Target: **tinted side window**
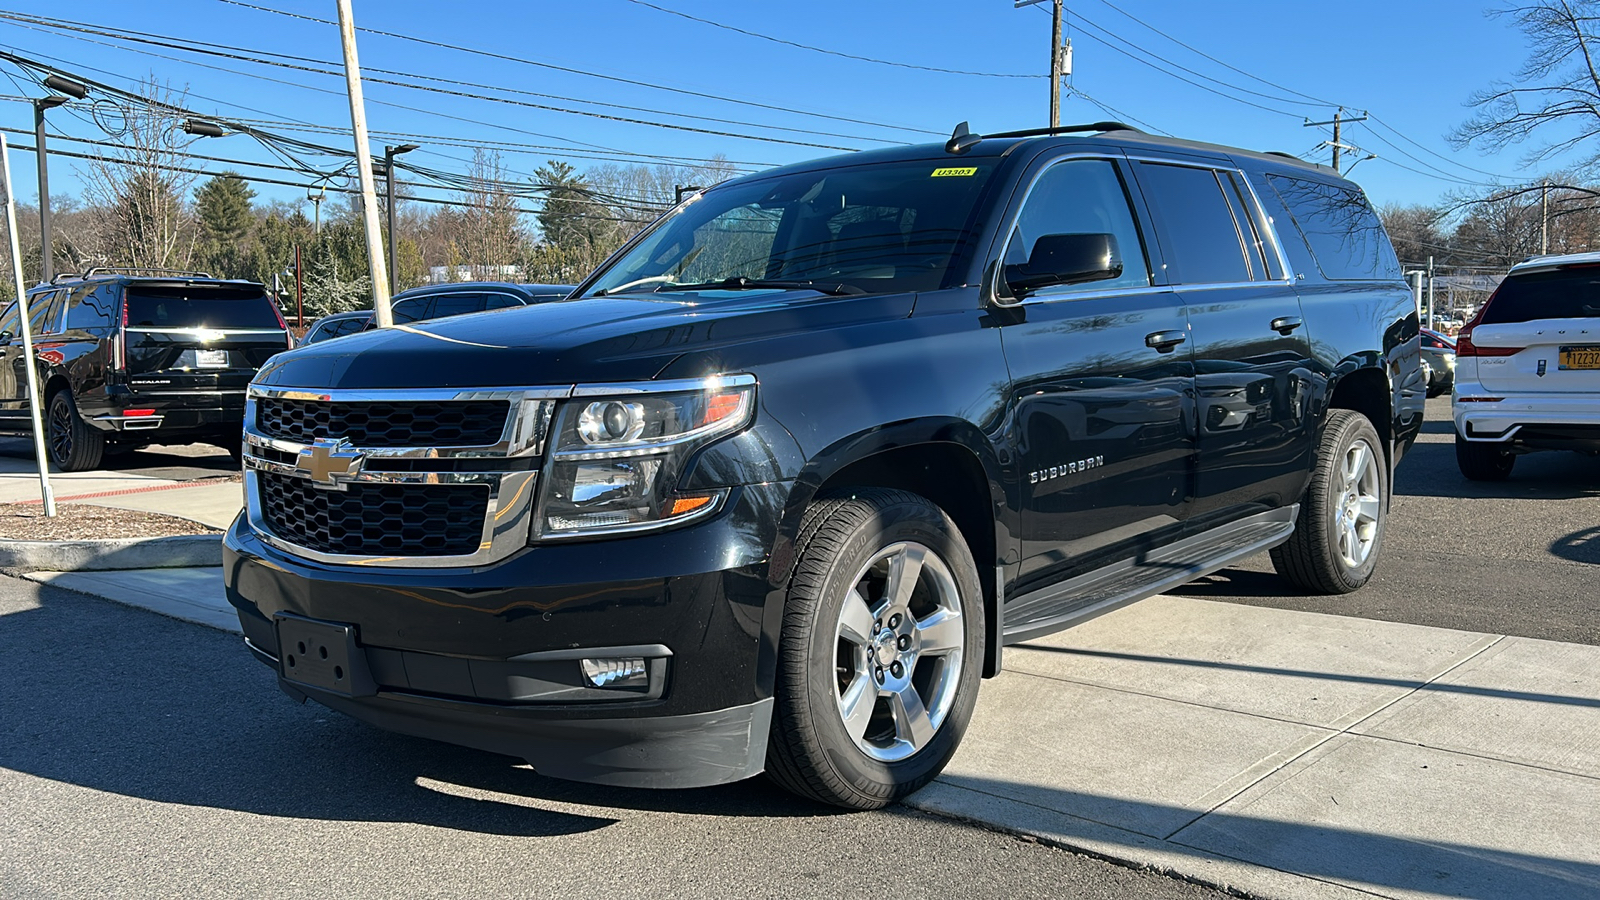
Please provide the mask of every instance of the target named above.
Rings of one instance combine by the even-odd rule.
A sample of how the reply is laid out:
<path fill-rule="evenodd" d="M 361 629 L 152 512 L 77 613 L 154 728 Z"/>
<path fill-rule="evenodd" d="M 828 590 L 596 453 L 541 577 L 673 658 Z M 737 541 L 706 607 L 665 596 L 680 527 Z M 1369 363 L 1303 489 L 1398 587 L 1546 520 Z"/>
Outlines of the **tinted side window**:
<path fill-rule="evenodd" d="M 1172 275 L 1174 282 L 1182 284 L 1231 283 L 1251 281 L 1251 272 L 1245 253 L 1243 237 L 1214 169 L 1151 163 L 1140 163 L 1139 177 L 1147 199 L 1154 209 L 1165 252 L 1176 270 Z"/>
<path fill-rule="evenodd" d="M 483 294 L 448 294 L 438 296 L 434 302 L 430 318 L 441 318 L 481 311 L 485 308 L 486 298 Z"/>
<path fill-rule="evenodd" d="M 1402 278 L 1399 262 L 1377 216 L 1361 192 L 1347 187 L 1278 175 L 1267 175 L 1267 181 L 1283 201 L 1296 225 L 1308 244 L 1323 276 L 1331 280 L 1398 280 Z"/>
<path fill-rule="evenodd" d="M 30 316 L 30 331 L 32 335 L 51 334 L 58 332 L 60 300 L 65 291 L 55 291 L 30 298 L 29 302 Z"/>
<path fill-rule="evenodd" d="M 515 307 L 525 305 L 515 298 L 504 294 L 490 294 L 485 309 L 497 309 Z"/>
<path fill-rule="evenodd" d="M 113 322 L 111 310 L 115 307 L 115 295 L 119 288 L 105 285 L 97 287 L 75 290 L 68 296 L 64 329 L 69 330 L 91 329 L 110 326 Z"/>
<path fill-rule="evenodd" d="M 429 297 L 404 300 L 393 305 L 391 311 L 395 323 L 399 324 L 413 322 L 430 317 L 430 311 L 433 304 L 433 298 Z"/>
<path fill-rule="evenodd" d="M 1049 288 L 1048 293 L 1063 291 L 1094 291 L 1123 287 L 1147 287 L 1150 283 L 1149 269 L 1140 235 L 1131 212 L 1125 188 L 1114 165 L 1108 161 L 1082 159 L 1056 164 L 1041 175 L 1028 196 L 1006 249 L 1005 264 L 1013 265 L 1026 263 L 1038 238 L 1045 235 L 1108 233 L 1115 238 L 1123 266 L 1122 276 L 1083 284 Z"/>

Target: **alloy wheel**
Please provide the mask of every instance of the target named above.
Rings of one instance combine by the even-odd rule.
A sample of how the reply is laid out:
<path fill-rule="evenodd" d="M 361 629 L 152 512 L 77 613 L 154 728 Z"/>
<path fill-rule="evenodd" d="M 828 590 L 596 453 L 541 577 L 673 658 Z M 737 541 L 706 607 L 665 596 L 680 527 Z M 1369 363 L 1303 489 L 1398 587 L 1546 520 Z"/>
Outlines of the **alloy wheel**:
<path fill-rule="evenodd" d="M 1348 447 L 1340 460 L 1339 477 L 1339 498 L 1334 507 L 1334 532 L 1337 539 L 1338 552 L 1346 567 L 1355 568 L 1363 564 L 1371 554 L 1376 540 L 1381 509 L 1382 478 L 1378 466 L 1378 456 L 1365 440 L 1357 440 Z"/>

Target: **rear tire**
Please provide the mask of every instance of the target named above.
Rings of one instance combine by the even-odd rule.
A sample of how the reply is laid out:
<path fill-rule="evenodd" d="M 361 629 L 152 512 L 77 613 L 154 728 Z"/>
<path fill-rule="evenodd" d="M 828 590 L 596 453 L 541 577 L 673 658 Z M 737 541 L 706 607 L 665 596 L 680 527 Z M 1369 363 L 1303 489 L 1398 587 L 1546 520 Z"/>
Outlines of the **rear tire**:
<path fill-rule="evenodd" d="M 50 462 L 63 471 L 84 471 L 99 468 L 104 455 L 105 441 L 103 434 L 83 421 L 78 412 L 70 390 L 64 388 L 52 395 L 48 402 L 46 417 L 46 449 Z"/>
<path fill-rule="evenodd" d="M 1467 479 L 1477 481 L 1504 481 L 1510 476 L 1517 457 L 1509 451 L 1504 444 L 1467 441 L 1457 435 L 1454 443 L 1459 470 Z"/>
<path fill-rule="evenodd" d="M 973 557 L 950 517 L 926 499 L 905 491 L 871 488 L 814 503 L 803 518 L 796 544 L 798 556 L 788 590 L 779 649 L 774 716 L 766 763 L 769 777 L 785 789 L 826 804 L 861 810 L 881 808 L 912 793 L 938 775 L 957 748 L 977 700 L 984 647 L 984 601 Z"/>
<path fill-rule="evenodd" d="M 1389 485 L 1386 461 L 1377 432 L 1368 419 L 1352 410 L 1330 409 L 1313 460 L 1312 474 L 1291 538 L 1271 551 L 1272 562 L 1277 573 L 1301 589 L 1320 594 L 1344 594 L 1358 589 L 1370 579 L 1379 558 L 1386 517 Z"/>

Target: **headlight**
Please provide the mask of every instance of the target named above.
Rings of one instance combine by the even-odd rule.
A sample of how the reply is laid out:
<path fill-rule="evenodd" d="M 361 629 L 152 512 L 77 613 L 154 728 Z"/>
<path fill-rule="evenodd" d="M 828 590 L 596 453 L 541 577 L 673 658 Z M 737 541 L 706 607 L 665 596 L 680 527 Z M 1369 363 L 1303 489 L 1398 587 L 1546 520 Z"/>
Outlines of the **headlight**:
<path fill-rule="evenodd" d="M 647 530 L 690 521 L 716 512 L 727 489 L 689 493 L 675 491 L 685 463 L 699 448 L 743 429 L 754 416 L 755 379 L 751 375 L 721 376 L 690 384 L 690 390 L 659 392 L 581 387 L 558 413 L 550 457 L 542 476 L 543 485 L 533 537 L 547 539 Z"/>

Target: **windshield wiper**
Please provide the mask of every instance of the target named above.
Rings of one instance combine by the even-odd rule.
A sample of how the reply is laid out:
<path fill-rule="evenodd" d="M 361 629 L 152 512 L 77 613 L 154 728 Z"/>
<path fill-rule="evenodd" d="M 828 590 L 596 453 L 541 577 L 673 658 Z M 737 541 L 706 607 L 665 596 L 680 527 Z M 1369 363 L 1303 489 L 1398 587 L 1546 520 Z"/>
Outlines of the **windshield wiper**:
<path fill-rule="evenodd" d="M 865 289 L 842 283 L 819 283 L 807 280 L 785 280 L 751 279 L 740 275 L 721 280 L 697 283 L 665 284 L 655 288 L 655 292 L 709 290 L 748 290 L 755 289 L 812 290 L 834 296 L 865 294 Z"/>

